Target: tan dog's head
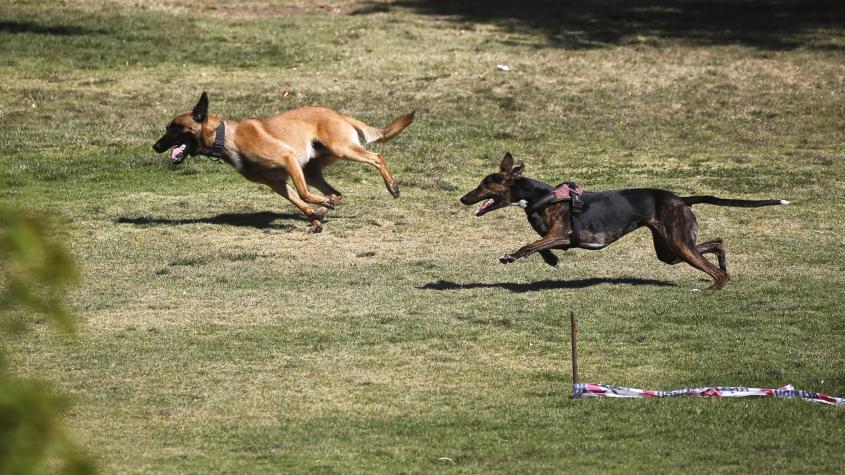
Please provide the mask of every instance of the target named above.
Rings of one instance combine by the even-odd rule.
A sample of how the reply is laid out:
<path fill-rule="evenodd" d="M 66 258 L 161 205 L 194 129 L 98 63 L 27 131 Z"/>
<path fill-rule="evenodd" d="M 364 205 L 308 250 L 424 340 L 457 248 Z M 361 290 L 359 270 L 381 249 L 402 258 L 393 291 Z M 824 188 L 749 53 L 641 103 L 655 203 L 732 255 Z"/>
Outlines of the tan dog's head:
<path fill-rule="evenodd" d="M 165 133 L 153 146 L 154 152 L 161 153 L 168 149 L 173 148 L 171 155 L 174 164 L 181 163 L 188 155 L 195 156 L 201 144 L 201 138 L 204 126 L 208 118 L 208 110 L 209 102 L 207 93 L 203 92 L 198 102 L 190 112 L 185 112 L 176 116 L 167 126 Z"/>
<path fill-rule="evenodd" d="M 484 200 L 476 212 L 477 217 L 492 211 L 512 204 L 513 187 L 521 177 L 525 167 L 522 162 L 517 166 L 513 166 L 513 156 L 506 152 L 500 165 L 500 171 L 486 176 L 476 188 L 465 195 L 460 199 L 461 203 L 468 205 Z"/>

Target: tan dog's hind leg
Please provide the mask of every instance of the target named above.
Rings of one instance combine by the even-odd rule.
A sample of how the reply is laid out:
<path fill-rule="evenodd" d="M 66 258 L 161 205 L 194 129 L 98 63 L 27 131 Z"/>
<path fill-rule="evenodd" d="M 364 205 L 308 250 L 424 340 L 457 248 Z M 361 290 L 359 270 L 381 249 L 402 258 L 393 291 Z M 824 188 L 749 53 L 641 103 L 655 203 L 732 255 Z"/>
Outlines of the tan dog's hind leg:
<path fill-rule="evenodd" d="M 297 194 L 305 202 L 332 209 L 339 200 L 311 193 L 308 189 L 303 170 L 292 149 L 287 145 L 266 132 L 263 128 L 253 126 L 247 131 L 243 131 L 249 141 L 242 146 L 244 152 L 253 157 L 253 166 L 258 169 L 267 182 L 276 182 L 280 180 L 272 178 L 272 174 L 277 172 L 286 174 L 292 181 Z M 274 188 L 280 194 L 282 193 Z"/>
<path fill-rule="evenodd" d="M 379 171 L 386 185 L 388 190 L 394 198 L 399 197 L 400 193 L 398 186 L 393 178 L 384 158 L 381 154 L 376 153 L 369 151 L 357 144 L 349 144 L 339 145 L 332 144 L 329 148 L 334 154 L 344 159 L 368 163 L 376 167 Z"/>
<path fill-rule="evenodd" d="M 354 127 L 345 121 L 333 121 L 325 124 L 319 138 L 321 142 L 334 156 L 348 160 L 369 163 L 378 169 L 390 193 L 395 197 L 399 197 L 399 189 L 382 155 L 367 150 L 358 143 L 358 133 Z"/>

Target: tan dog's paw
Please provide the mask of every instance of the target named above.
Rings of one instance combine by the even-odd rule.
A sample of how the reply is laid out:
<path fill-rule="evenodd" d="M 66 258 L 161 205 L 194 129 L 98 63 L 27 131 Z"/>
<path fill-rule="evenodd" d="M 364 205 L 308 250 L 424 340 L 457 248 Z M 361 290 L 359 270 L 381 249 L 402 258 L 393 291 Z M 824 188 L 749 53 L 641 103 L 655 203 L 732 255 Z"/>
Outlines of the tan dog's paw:
<path fill-rule="evenodd" d="M 321 233 L 323 228 L 321 224 L 317 224 L 313 225 L 310 225 L 306 227 L 306 231 L 309 233 L 318 234 L 316 233 Z"/>
<path fill-rule="evenodd" d="M 323 220 L 329 212 L 329 208 L 322 206 L 320 206 L 315 212 L 316 215 L 319 220 Z"/>
<path fill-rule="evenodd" d="M 398 185 L 394 182 L 392 183 L 387 185 L 387 188 L 390 193 L 394 198 L 398 198 L 400 195 L 400 191 Z"/>

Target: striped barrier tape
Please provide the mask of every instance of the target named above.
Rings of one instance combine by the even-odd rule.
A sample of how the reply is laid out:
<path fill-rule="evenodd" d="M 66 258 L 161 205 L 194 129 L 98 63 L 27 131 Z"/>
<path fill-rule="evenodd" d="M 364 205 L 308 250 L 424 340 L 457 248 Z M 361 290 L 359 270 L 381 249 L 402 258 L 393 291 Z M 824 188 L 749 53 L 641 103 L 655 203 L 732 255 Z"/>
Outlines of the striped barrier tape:
<path fill-rule="evenodd" d="M 573 385 L 573 398 L 590 397 L 613 398 L 656 398 L 682 396 L 722 398 L 754 396 L 788 398 L 798 398 L 804 400 L 843 407 L 845 407 L 845 398 L 832 397 L 825 394 L 807 391 L 797 390 L 790 384 L 778 389 L 738 387 L 709 387 L 689 388 L 667 391 L 646 390 L 599 384 L 582 383 Z"/>

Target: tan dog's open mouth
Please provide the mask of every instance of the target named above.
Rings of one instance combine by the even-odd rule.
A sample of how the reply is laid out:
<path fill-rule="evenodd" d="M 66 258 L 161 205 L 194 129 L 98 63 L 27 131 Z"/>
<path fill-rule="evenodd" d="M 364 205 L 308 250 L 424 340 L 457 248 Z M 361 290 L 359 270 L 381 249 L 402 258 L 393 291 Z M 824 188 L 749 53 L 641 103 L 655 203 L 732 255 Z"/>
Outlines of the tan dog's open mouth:
<path fill-rule="evenodd" d="M 182 144 L 173 148 L 171 152 L 171 158 L 174 164 L 178 164 L 182 162 L 188 155 L 188 144 Z"/>

